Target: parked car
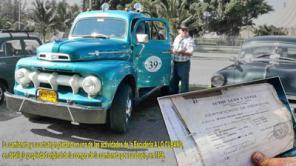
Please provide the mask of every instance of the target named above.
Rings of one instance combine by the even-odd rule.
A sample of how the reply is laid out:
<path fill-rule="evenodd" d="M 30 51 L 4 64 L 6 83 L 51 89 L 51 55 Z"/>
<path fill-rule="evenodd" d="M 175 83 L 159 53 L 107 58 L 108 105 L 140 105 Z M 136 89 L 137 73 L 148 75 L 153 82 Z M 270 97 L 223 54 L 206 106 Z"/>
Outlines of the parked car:
<path fill-rule="evenodd" d="M 14 95 L 6 93 L 8 109 L 19 110 L 27 117 L 32 118 L 35 116 L 45 116 L 70 121 L 74 124 L 84 123 L 93 124 L 101 124 L 109 122 L 111 129 L 117 132 L 126 132 L 135 100 L 139 99 L 155 89 L 161 87 L 168 86 L 171 78 L 171 63 L 169 27 L 168 23 L 165 19 L 157 18 L 152 18 L 138 12 L 130 11 L 108 10 L 105 9 L 100 11 L 89 11 L 79 14 L 74 21 L 67 40 L 57 41 L 43 45 L 38 48 L 36 57 L 23 58 L 17 63 L 15 75 L 16 79 L 16 83 L 14 87 Z"/>
<path fill-rule="evenodd" d="M 284 88 L 288 97 L 290 101 L 296 99 L 296 37 L 280 36 L 260 36 L 245 41 L 242 46 L 240 53 L 237 57 L 233 58 L 234 64 L 227 67 L 218 71 L 214 75 L 211 79 L 211 84 L 215 87 L 219 87 L 225 85 L 234 84 L 244 82 L 272 77 L 280 77 Z"/>
<path fill-rule="evenodd" d="M 13 92 L 14 80 L 15 66 L 17 62 L 20 58 L 36 55 L 36 48 L 41 45 L 41 43 L 40 39 L 36 36 L 34 36 L 28 32 L 24 31 L 16 31 L 4 30 L 0 30 L 0 105 L 3 103 L 4 99 L 4 92 L 6 91 Z"/>

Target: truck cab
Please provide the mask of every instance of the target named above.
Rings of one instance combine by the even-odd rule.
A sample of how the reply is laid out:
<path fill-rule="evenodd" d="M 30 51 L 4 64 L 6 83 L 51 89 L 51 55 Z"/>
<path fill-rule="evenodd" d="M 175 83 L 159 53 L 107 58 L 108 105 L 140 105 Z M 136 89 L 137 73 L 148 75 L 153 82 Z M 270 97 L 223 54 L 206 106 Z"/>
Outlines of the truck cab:
<path fill-rule="evenodd" d="M 49 117 L 71 121 L 74 124 L 84 123 L 91 124 L 103 124 L 108 122 L 112 130 L 122 133 L 126 132 L 133 108 L 134 102 L 144 96 L 152 90 L 161 87 L 168 86 L 171 78 L 172 57 L 170 53 L 170 43 L 169 26 L 166 20 L 159 18 L 151 18 L 139 12 L 130 11 L 108 10 L 102 10 L 98 11 L 89 11 L 81 13 L 76 17 L 67 39 L 58 41 L 42 45 L 37 50 L 37 56 L 20 59 L 16 65 L 15 78 L 16 82 L 14 88 L 14 94 L 6 93 L 7 108 L 22 112 L 25 116 L 32 118 L 36 116 L 42 116 Z"/>

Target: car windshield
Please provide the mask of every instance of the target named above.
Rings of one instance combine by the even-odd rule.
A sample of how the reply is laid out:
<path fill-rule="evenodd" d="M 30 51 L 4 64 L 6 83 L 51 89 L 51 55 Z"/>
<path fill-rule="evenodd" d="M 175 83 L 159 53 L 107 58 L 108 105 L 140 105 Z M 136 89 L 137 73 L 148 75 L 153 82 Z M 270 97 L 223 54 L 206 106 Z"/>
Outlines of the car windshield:
<path fill-rule="evenodd" d="M 99 38 L 125 38 L 126 34 L 126 21 L 122 20 L 123 19 L 100 17 L 96 17 L 92 18 L 87 18 L 79 20 L 76 24 L 72 32 L 72 37 L 87 37 L 92 38 L 90 37 Z"/>
<path fill-rule="evenodd" d="M 250 58 L 250 57 L 255 58 L 272 58 L 271 54 L 272 55 L 277 55 L 278 57 L 287 59 L 296 60 L 296 43 L 290 43 L 270 42 L 265 42 L 267 43 L 261 42 L 255 42 L 253 43 L 247 43 L 242 46 L 241 52 L 239 58 L 242 59 L 247 57 Z"/>

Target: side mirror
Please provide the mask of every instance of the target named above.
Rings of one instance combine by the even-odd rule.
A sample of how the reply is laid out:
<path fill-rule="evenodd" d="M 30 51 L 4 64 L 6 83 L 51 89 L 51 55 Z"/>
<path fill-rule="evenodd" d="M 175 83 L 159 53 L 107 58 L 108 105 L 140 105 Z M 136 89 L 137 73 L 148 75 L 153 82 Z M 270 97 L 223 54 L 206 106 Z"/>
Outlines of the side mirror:
<path fill-rule="evenodd" d="M 137 42 L 142 43 L 148 43 L 149 39 L 147 34 L 136 34 Z"/>

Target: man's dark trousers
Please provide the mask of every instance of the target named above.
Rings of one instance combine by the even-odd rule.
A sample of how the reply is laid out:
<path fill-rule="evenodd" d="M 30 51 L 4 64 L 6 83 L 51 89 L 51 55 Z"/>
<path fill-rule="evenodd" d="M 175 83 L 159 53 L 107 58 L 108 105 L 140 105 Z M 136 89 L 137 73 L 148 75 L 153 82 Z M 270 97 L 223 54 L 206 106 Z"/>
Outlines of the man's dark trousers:
<path fill-rule="evenodd" d="M 176 94 L 179 93 L 179 81 L 181 81 L 181 93 L 190 91 L 189 90 L 189 80 L 190 64 L 190 60 L 189 60 L 185 62 L 178 62 L 174 61 L 173 78 L 172 76 L 171 85 L 171 92 L 172 94 Z"/>

